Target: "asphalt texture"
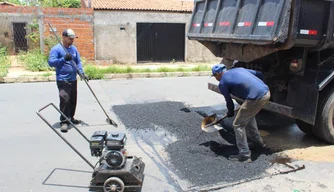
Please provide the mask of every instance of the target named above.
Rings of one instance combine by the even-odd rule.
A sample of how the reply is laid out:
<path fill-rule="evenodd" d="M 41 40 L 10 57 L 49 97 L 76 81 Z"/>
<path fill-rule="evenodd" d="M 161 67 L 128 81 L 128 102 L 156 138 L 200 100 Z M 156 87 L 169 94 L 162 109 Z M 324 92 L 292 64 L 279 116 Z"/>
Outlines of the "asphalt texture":
<path fill-rule="evenodd" d="M 271 166 L 271 161 L 277 157 L 272 149 L 263 149 L 252 151 L 252 157 L 253 163 L 238 162 L 234 162 L 227 159 L 229 155 L 238 153 L 235 143 L 233 129 L 225 122 L 224 129 L 220 133 L 203 133 L 199 128 L 205 112 L 198 113 L 197 109 L 179 102 L 166 101 L 153 103 L 121 105 L 114 106 L 113 110 L 123 124 L 135 137 L 144 140 L 147 144 L 154 145 L 158 144 L 163 145 L 168 153 L 168 160 L 170 167 L 180 178 L 188 180 L 195 186 L 209 185 L 221 182 L 235 182 L 241 180 L 250 179 L 262 176 L 269 176 L 265 171 Z M 159 133 L 164 132 L 163 137 Z M 174 140 L 168 138 L 175 138 Z"/>
<path fill-rule="evenodd" d="M 223 97 L 207 89 L 208 81 L 216 82 L 212 77 L 183 77 L 177 78 L 128 79 L 89 81 L 90 85 L 104 108 L 112 120 L 116 121 L 119 126 L 116 128 L 106 122 L 105 115 L 84 82 L 78 81 L 78 103 L 75 117 L 83 121 L 78 127 L 86 137 L 90 138 L 93 133 L 100 130 L 123 132 L 127 134 L 128 139 L 125 147 L 129 155 L 139 156 L 145 164 L 145 177 L 142 188 L 142 192 L 222 191 L 226 192 L 255 191 L 259 192 L 278 191 L 318 191 L 332 192 L 334 187 L 332 179 L 334 175 L 333 169 L 334 165 L 333 147 L 301 132 L 291 120 L 266 113 L 260 114 L 257 119 L 260 131 L 267 131 L 263 138 L 269 148 L 261 152 L 252 152 L 253 163 L 230 162 L 225 158 L 236 151 L 233 132 L 230 126 L 233 119 L 227 119 L 223 125 L 226 131 L 201 134 L 200 123 L 204 116 L 214 113 L 223 114 L 226 109 Z M 1 84 L 0 106 L 2 107 L 0 134 L 1 147 L 0 184 L 0 191 L 19 192 L 23 191 L 36 192 L 87 192 L 92 175 L 92 169 L 63 141 L 53 131 L 57 131 L 65 138 L 86 158 L 94 165 L 99 159 L 90 155 L 89 143 L 72 128 L 66 134 L 59 131 L 59 114 L 51 107 L 43 110 L 42 114 L 51 125 L 51 128 L 37 116 L 36 111 L 50 103 L 59 104 L 58 92 L 55 81 L 48 83 L 23 83 Z M 279 153 L 271 153 L 277 149 L 294 157 L 289 164 L 294 167 L 305 165 L 305 169 L 287 174 L 276 174 L 290 169 L 275 157 Z"/>

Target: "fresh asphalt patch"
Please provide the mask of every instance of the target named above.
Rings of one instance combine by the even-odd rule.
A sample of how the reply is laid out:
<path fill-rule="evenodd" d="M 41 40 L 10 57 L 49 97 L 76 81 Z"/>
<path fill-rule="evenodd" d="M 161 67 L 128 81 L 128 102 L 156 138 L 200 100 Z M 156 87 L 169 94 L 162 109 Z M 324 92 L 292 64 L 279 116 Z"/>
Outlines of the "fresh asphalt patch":
<path fill-rule="evenodd" d="M 223 122 L 224 129 L 218 133 L 202 133 L 200 125 L 206 112 L 200 112 L 198 108 L 192 108 L 180 102 L 166 101 L 164 102 L 122 105 L 113 106 L 112 109 L 126 128 L 132 134 L 135 139 L 139 139 L 152 148 L 155 152 L 156 158 L 163 162 L 161 166 L 161 171 L 165 173 L 170 182 L 176 187 L 181 188 L 177 181 L 169 176 L 171 172 L 181 179 L 190 182 L 193 187 L 211 185 L 219 183 L 231 183 L 243 180 L 247 180 L 259 177 L 271 175 L 265 171 L 272 166 L 271 163 L 277 156 L 278 150 L 265 148 L 257 151 L 252 151 L 252 163 L 234 162 L 228 160 L 227 157 L 232 154 L 237 154 L 237 149 L 235 143 L 233 128 L 231 128 L 232 118 Z M 167 154 L 167 156 L 162 152 L 155 146 L 161 146 Z"/>

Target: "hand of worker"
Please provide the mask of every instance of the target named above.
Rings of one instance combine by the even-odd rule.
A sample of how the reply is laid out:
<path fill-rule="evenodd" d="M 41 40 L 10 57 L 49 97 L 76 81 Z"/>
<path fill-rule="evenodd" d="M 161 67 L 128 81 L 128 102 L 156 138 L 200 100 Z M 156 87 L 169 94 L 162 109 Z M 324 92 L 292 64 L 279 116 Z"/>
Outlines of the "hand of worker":
<path fill-rule="evenodd" d="M 89 81 L 89 77 L 87 75 L 83 75 L 83 78 L 88 82 Z"/>
<path fill-rule="evenodd" d="M 228 117 L 233 117 L 234 115 L 234 111 L 228 111 L 226 115 Z"/>
<path fill-rule="evenodd" d="M 64 59 L 65 61 L 69 61 L 72 60 L 72 55 L 68 53 L 66 55 L 65 53 Z"/>

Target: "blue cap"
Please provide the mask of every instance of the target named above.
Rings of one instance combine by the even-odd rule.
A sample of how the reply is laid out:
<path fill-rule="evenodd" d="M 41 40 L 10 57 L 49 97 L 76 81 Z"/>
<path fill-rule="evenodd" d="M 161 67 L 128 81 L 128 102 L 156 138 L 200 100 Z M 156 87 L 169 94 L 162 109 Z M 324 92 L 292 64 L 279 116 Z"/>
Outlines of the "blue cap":
<path fill-rule="evenodd" d="M 213 66 L 212 69 L 212 76 L 213 76 L 218 73 L 220 73 L 226 70 L 227 70 L 225 65 L 223 64 L 217 64 Z"/>

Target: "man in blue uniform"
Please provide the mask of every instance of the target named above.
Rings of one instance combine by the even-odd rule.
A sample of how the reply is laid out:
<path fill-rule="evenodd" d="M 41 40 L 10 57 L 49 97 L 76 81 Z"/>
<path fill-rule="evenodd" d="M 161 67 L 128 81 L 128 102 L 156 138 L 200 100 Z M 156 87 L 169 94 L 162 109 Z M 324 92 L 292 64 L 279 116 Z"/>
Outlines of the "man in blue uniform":
<path fill-rule="evenodd" d="M 76 64 L 81 74 L 83 74 L 84 78 L 88 81 L 88 77 L 84 73 L 81 62 L 80 55 L 77 49 L 73 44 L 75 38 L 77 38 L 73 30 L 69 29 L 65 29 L 62 34 L 62 42 L 68 53 L 67 54 L 61 44 L 57 44 L 51 49 L 48 62 L 49 66 L 55 67 L 56 71 L 56 76 L 57 86 L 59 91 L 60 105 L 60 110 L 70 119 L 73 124 L 79 124 L 82 122 L 74 118 L 76 108 L 77 100 L 77 69 L 73 65 L 71 59 Z M 61 132 L 67 132 L 69 125 L 65 118 L 61 114 L 60 119 L 61 123 Z"/>
<path fill-rule="evenodd" d="M 270 100 L 270 92 L 268 86 L 263 81 L 263 76 L 261 72 L 256 71 L 243 68 L 234 68 L 227 70 L 225 65 L 221 64 L 217 64 L 212 67 L 212 74 L 219 83 L 219 89 L 225 98 L 228 111 L 227 114 L 228 117 L 234 117 L 234 109 L 235 107 L 231 95 L 244 100 L 244 101 L 239 110 L 233 123 L 234 133 L 235 131 L 236 143 L 240 154 L 230 156 L 229 160 L 251 162 L 251 153 L 247 142 L 246 127 L 249 135 L 248 135 L 255 147 L 264 147 L 264 144 L 257 127 L 255 116 L 264 106 Z"/>

